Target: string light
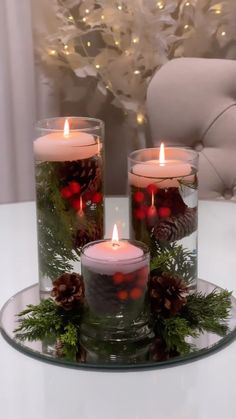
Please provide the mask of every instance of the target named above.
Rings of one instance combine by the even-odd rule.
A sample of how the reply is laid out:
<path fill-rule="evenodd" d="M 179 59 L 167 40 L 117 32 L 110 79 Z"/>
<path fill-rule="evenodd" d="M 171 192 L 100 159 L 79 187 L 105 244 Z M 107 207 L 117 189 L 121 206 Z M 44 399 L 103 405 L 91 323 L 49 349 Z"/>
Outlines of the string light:
<path fill-rule="evenodd" d="M 89 40 L 87 43 L 88 48 L 89 47 L 91 46 L 91 42 Z"/>
<path fill-rule="evenodd" d="M 135 44 L 139 42 L 139 38 L 135 37 L 136 38 L 133 38 L 132 42 Z"/>
<path fill-rule="evenodd" d="M 68 19 L 68 20 L 73 21 L 74 20 L 73 16 L 69 16 Z"/>
<path fill-rule="evenodd" d="M 122 11 L 120 10 L 122 10 L 122 6 L 120 5 L 117 6 L 118 10 Z"/>
<path fill-rule="evenodd" d="M 67 50 L 68 49 L 68 45 L 64 45 L 64 49 Z"/>
<path fill-rule="evenodd" d="M 86 22 L 87 18 L 85 17 L 83 17 L 82 21 L 85 22 Z"/>
<path fill-rule="evenodd" d="M 119 41 L 115 41 L 115 45 L 118 45 L 116 46 L 120 45 Z"/>
<path fill-rule="evenodd" d="M 69 51 L 65 51 L 65 54 L 68 55 L 70 54 Z"/>
<path fill-rule="evenodd" d="M 136 119 L 138 124 L 142 125 L 144 123 L 145 119 L 144 115 L 142 113 L 138 113 Z"/>
<path fill-rule="evenodd" d="M 89 12 L 89 9 L 85 9 L 85 13 L 88 14 L 89 14 L 90 10 Z"/>
<path fill-rule="evenodd" d="M 140 74 L 140 71 L 139 70 L 135 70 L 134 73 L 136 75 Z"/>
<path fill-rule="evenodd" d="M 47 53 L 52 56 L 53 56 L 57 55 L 57 51 L 53 49 L 52 49 Z"/>
<path fill-rule="evenodd" d="M 226 32 L 224 31 L 222 31 L 221 34 L 221 36 L 226 36 Z"/>
<path fill-rule="evenodd" d="M 105 16 L 103 15 L 101 15 L 101 19 L 104 20 L 105 18 Z"/>
<path fill-rule="evenodd" d="M 158 1 L 156 5 L 161 11 L 164 7 L 164 2 L 162 1 Z"/>
<path fill-rule="evenodd" d="M 189 29 L 189 25 L 187 23 L 184 27 L 185 30 Z"/>
<path fill-rule="evenodd" d="M 185 5 L 187 7 L 191 6 L 190 5 L 190 2 L 186 2 Z"/>
<path fill-rule="evenodd" d="M 96 69 L 99 69 L 101 67 L 99 66 L 101 65 L 97 64 L 95 65 Z"/>
<path fill-rule="evenodd" d="M 218 3 L 219 4 L 216 4 L 210 8 L 210 11 L 218 15 L 222 13 L 222 5 Z"/>

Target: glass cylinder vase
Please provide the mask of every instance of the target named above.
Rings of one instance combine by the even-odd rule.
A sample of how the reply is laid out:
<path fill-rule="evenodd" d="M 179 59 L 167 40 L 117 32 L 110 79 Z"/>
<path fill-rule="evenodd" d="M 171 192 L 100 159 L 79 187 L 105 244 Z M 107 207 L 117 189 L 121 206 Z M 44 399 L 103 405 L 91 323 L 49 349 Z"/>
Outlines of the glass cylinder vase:
<path fill-rule="evenodd" d="M 197 279 L 197 219 L 198 197 L 198 154 L 194 151 L 182 148 L 166 147 L 164 153 L 162 148 L 152 148 L 135 151 L 129 157 L 129 170 L 128 174 L 129 186 L 131 229 L 131 237 L 147 244 L 150 250 L 151 258 L 151 270 L 159 279 L 161 283 L 167 281 L 178 281 L 182 277 L 191 291 L 196 289 Z"/>
<path fill-rule="evenodd" d="M 53 281 L 65 273 L 76 271 L 80 271 L 80 250 L 89 241 L 103 238 L 103 148 L 104 126 L 102 121 L 95 119 L 80 117 L 73 117 L 65 118 L 61 117 L 43 120 L 37 123 L 36 128 L 37 135 L 34 144 L 36 188 L 37 225 L 38 233 L 39 285 L 42 298 L 51 291 Z"/>
<path fill-rule="evenodd" d="M 121 240 L 115 244 L 110 240 L 103 240 L 87 244 L 82 250 L 81 258 L 82 272 L 85 288 L 85 310 L 81 327 L 81 342 L 87 351 L 91 359 L 96 360 L 123 361 L 133 359 L 142 356 L 146 353 L 151 333 L 149 326 L 149 319 L 146 295 L 149 275 L 149 264 L 150 260 L 148 248 L 142 243 L 135 241 Z"/>

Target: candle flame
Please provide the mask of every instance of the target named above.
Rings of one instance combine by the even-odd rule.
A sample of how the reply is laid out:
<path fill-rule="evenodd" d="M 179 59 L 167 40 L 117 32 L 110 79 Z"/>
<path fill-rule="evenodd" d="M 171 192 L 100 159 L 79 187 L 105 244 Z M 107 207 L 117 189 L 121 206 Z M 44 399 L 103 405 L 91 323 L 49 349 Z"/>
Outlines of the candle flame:
<path fill-rule="evenodd" d="M 159 158 L 160 165 L 162 165 L 162 167 L 165 163 L 165 152 L 164 143 L 161 143 L 160 147 Z"/>
<path fill-rule="evenodd" d="M 119 240 L 118 229 L 116 224 L 114 224 L 112 238 L 112 245 L 115 246 L 119 246 Z"/>
<path fill-rule="evenodd" d="M 67 137 L 69 136 L 70 132 L 69 122 L 67 118 L 65 121 L 64 128 L 64 136 Z"/>

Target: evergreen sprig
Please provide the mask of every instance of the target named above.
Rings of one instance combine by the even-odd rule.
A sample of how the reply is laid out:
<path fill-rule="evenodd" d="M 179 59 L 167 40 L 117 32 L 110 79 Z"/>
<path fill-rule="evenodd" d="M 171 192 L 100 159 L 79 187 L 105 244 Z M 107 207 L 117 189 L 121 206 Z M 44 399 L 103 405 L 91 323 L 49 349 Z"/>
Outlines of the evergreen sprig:
<path fill-rule="evenodd" d="M 155 271 L 160 274 L 164 272 L 178 273 L 178 275 L 182 276 L 185 281 L 188 285 L 196 279 L 197 265 L 197 261 L 196 252 L 183 248 L 183 246 L 179 245 L 175 242 L 170 244 L 165 243 L 165 246 L 153 239 L 151 250 L 151 271 Z"/>
<path fill-rule="evenodd" d="M 225 336 L 228 331 L 228 321 L 232 304 L 231 299 L 232 293 L 225 290 L 219 292 L 215 290 L 207 295 L 197 292 L 188 296 L 186 304 L 178 315 L 165 318 L 162 314 L 152 315 L 152 325 L 156 337 L 160 337 L 165 344 L 167 351 L 184 355 L 194 350 L 194 345 L 188 342 L 188 338 L 195 338 L 205 331 L 216 333 L 221 336 Z M 82 311 L 66 311 L 61 307 L 57 306 L 53 299 L 42 300 L 39 305 L 28 305 L 27 308 L 18 315 L 19 324 L 15 331 L 16 338 L 22 341 L 44 340 L 48 338 L 54 338 L 62 344 L 62 355 L 70 359 L 75 359 L 80 347 L 79 341 L 80 333 L 80 326 L 82 315 Z"/>
<path fill-rule="evenodd" d="M 38 236 L 39 246 L 39 261 L 40 275 L 48 277 L 52 280 L 56 278 L 66 271 L 71 271 L 73 267 L 71 262 L 79 260 L 79 251 L 74 247 L 73 236 L 75 229 L 76 218 L 72 209 L 68 207 L 68 203 L 61 197 L 60 191 L 60 187 L 57 174 L 58 166 L 58 162 L 43 162 L 37 164 L 36 171 L 37 197 Z"/>
<path fill-rule="evenodd" d="M 27 308 L 18 314 L 18 326 L 14 331 L 16 338 L 21 341 L 30 340 L 28 341 L 40 340 L 44 340 L 48 338 L 54 338 L 62 343 L 62 352 L 64 356 L 74 358 L 78 350 L 81 318 L 83 312 L 75 310 L 67 311 L 57 305 L 51 298 L 46 300 L 42 300 L 39 305 L 28 305 Z"/>
<path fill-rule="evenodd" d="M 165 318 L 160 314 L 152 316 L 153 324 L 153 328 L 156 336 L 161 337 L 165 343 L 168 351 L 174 351 L 182 355 L 188 353 L 194 349 L 194 345 L 189 343 L 186 339 L 190 337 L 195 338 L 205 331 L 214 333 L 222 337 L 226 335 L 229 329 L 227 322 L 230 316 L 230 311 L 232 306 L 231 299 L 232 293 L 226 290 L 219 291 L 215 290 L 207 295 L 200 292 L 196 292 L 188 296 L 186 304 L 178 315 Z"/>

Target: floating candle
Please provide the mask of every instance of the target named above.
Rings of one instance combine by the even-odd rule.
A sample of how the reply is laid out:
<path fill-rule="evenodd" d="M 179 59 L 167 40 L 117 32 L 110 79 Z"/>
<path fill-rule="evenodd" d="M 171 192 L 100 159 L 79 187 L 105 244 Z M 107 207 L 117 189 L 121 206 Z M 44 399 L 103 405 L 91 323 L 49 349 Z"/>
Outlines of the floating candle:
<path fill-rule="evenodd" d="M 179 187 L 178 179 L 185 177 L 191 176 L 192 169 L 190 163 L 184 162 L 177 158 L 175 159 L 165 159 L 165 153 L 164 144 L 162 143 L 160 148 L 159 155 L 159 159 L 154 160 L 154 159 L 149 160 L 139 163 L 134 164 L 129 174 L 129 180 L 130 184 L 138 187 L 145 188 L 151 184 L 156 184 L 160 188 L 175 187 Z"/>
<path fill-rule="evenodd" d="M 81 262 L 90 269 L 99 273 L 112 274 L 116 272 L 120 272 L 124 273 L 131 272 L 142 267 L 146 262 L 142 258 L 144 255 L 143 249 L 139 247 L 127 240 L 119 240 L 117 233 L 117 227 L 115 223 L 114 227 L 112 239 L 99 241 L 87 245 L 83 250 L 81 258 Z"/>
<path fill-rule="evenodd" d="M 56 131 L 48 133 L 48 134 L 38 138 L 34 142 L 34 149 L 35 159 L 38 161 L 70 161 L 86 159 L 98 153 L 100 150 L 101 145 L 96 137 L 88 133 L 82 131 L 76 130 L 70 130 L 68 120 L 65 120 L 64 131 Z"/>

